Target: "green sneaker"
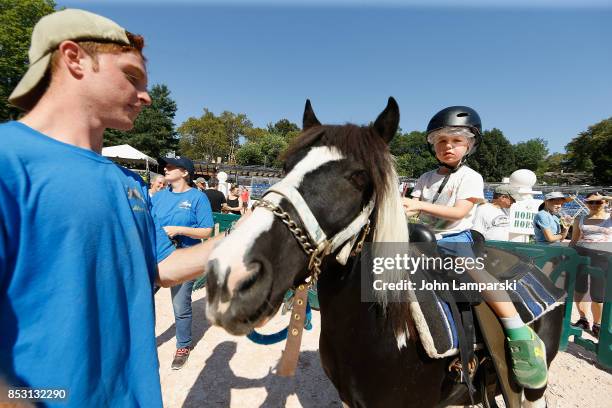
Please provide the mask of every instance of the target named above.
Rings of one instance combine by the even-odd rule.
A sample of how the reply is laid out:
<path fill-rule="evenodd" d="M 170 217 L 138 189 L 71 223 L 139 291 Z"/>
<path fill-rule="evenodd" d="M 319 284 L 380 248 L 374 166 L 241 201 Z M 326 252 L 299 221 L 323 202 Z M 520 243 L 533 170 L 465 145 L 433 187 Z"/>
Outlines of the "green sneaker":
<path fill-rule="evenodd" d="M 513 340 L 507 339 L 512 363 L 512 369 L 516 382 L 525 388 L 532 389 L 539 389 L 543 387 L 547 384 L 547 369 L 545 345 L 533 330 L 529 327 L 532 337 L 530 340 Z"/>

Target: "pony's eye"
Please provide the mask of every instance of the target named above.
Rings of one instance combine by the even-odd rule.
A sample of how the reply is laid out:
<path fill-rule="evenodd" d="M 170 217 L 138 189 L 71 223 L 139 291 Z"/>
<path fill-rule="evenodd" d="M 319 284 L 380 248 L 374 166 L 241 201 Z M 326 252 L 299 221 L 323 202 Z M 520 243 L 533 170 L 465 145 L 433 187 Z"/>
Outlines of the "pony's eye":
<path fill-rule="evenodd" d="M 368 177 L 366 172 L 362 170 L 352 173 L 349 178 L 349 179 L 359 190 L 363 190 L 366 186 L 368 181 Z"/>

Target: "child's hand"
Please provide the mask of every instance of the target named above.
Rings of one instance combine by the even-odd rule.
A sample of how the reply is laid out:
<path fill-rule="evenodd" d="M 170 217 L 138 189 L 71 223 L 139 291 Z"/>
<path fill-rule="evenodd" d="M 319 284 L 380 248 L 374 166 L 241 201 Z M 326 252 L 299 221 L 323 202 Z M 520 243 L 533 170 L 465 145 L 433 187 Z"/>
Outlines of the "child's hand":
<path fill-rule="evenodd" d="M 417 200 L 409 198 L 402 198 L 402 202 L 406 216 L 411 217 L 417 215 L 421 209 L 420 203 L 422 203 L 418 200 Z"/>

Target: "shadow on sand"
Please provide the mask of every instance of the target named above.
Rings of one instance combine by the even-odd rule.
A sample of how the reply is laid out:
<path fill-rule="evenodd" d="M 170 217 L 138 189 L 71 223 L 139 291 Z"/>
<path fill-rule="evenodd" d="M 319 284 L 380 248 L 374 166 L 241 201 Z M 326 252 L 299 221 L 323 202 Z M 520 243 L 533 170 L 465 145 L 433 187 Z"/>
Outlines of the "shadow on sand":
<path fill-rule="evenodd" d="M 237 346 L 235 342 L 226 341 L 216 346 L 211 355 L 206 361 L 204 366 L 183 404 L 183 408 L 202 407 L 231 407 L 231 389 L 265 388 L 266 398 L 259 408 L 278 408 L 285 407 L 287 399 L 290 395 L 295 394 L 301 406 L 305 408 L 336 407 L 342 406 L 335 389 L 324 373 L 320 363 L 318 352 L 312 351 L 305 351 L 301 353 L 295 377 L 289 378 L 280 377 L 272 373 L 258 379 L 249 379 L 236 376 L 228 364 L 236 352 Z M 255 403 L 248 407 L 256 407 Z"/>
<path fill-rule="evenodd" d="M 192 324 L 192 348 L 194 348 L 203 337 L 206 332 L 211 326 L 205 316 L 205 307 L 206 297 L 193 301 L 192 306 L 193 319 Z M 156 344 L 158 348 L 167 341 L 174 340 L 175 336 L 175 325 L 174 323 L 162 333 L 156 337 Z M 168 297 L 168 302 L 172 301 L 169 295 Z"/>

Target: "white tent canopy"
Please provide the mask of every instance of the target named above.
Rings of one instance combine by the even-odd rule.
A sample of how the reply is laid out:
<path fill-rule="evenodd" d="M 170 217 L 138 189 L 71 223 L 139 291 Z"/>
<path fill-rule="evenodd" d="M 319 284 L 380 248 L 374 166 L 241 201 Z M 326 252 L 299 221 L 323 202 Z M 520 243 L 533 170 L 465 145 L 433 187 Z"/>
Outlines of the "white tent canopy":
<path fill-rule="evenodd" d="M 157 161 L 129 145 L 128 144 L 118 145 L 119 146 L 104 147 L 102 150 L 102 155 L 106 157 L 118 159 L 125 161 L 141 162 L 145 162 L 148 168 L 149 163 L 157 165 Z"/>

